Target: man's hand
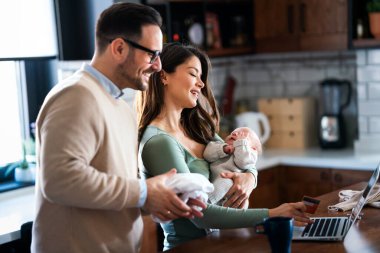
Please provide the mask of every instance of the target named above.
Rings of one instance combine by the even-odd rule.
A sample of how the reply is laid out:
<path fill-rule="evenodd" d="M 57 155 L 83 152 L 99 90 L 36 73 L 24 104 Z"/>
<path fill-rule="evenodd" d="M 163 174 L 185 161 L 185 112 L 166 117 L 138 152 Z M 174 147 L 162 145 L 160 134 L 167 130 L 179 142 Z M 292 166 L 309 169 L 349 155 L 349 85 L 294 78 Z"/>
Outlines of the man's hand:
<path fill-rule="evenodd" d="M 183 217 L 190 218 L 197 217 L 201 217 L 204 215 L 195 208 L 188 205 L 201 207 L 199 208 L 203 209 L 207 206 L 202 202 L 198 200 L 193 200 L 189 201 L 189 204 L 184 203 L 176 194 L 173 190 L 167 187 L 166 184 L 167 179 L 174 175 L 177 171 L 173 169 L 168 172 L 164 174 L 150 178 L 146 180 L 147 186 L 147 198 L 143 208 L 144 209 L 161 220 L 164 221 L 171 220 Z"/>
<path fill-rule="evenodd" d="M 220 174 L 224 178 L 229 178 L 233 180 L 233 185 L 226 194 L 225 196 L 227 200 L 224 204 L 225 207 L 243 208 L 250 195 L 254 188 L 255 183 L 255 177 L 250 173 L 227 172 L 224 172 Z"/>

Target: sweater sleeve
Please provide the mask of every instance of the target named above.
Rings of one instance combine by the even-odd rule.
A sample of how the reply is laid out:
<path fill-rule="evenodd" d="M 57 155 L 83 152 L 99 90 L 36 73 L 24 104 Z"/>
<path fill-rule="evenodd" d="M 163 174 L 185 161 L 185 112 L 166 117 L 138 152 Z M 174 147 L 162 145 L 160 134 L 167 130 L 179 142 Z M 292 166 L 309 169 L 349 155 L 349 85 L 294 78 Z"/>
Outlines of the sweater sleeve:
<path fill-rule="evenodd" d="M 172 137 L 165 135 L 156 135 L 149 140 L 144 146 L 142 152 L 142 159 L 145 167 L 152 176 L 158 175 L 166 172 L 172 168 L 176 168 L 179 173 L 191 173 L 186 163 L 183 152 L 176 141 Z M 202 218 L 197 218 L 190 220 L 199 228 L 233 228 L 250 227 L 257 223 L 262 222 L 263 218 L 268 217 L 268 209 L 238 209 L 216 206 L 218 205 L 210 205 L 203 211 L 204 215 Z"/>
<path fill-rule="evenodd" d="M 164 134 L 160 134 L 154 136 L 147 141 L 143 147 L 141 154 L 143 164 L 148 175 L 153 176 L 159 175 L 167 172 L 173 168 L 177 169 L 177 173 L 191 173 L 186 163 L 185 158 L 185 153 L 178 144 L 171 136 Z"/>
<path fill-rule="evenodd" d="M 221 141 L 212 141 L 207 144 L 205 149 L 203 153 L 204 159 L 209 162 L 214 162 L 218 160 L 227 156 L 229 155 L 224 152 L 223 147 L 227 144 Z"/>
<path fill-rule="evenodd" d="M 138 199 L 139 185 L 138 179 L 130 179 L 118 176 L 114 173 L 109 174 L 92 166 L 91 162 L 96 156 L 101 144 L 104 128 L 102 121 L 102 113 L 93 94 L 82 86 L 67 88 L 54 97 L 50 97 L 40 114 L 37 122 L 40 154 L 39 159 L 41 174 L 39 178 L 39 183 L 43 196 L 50 201 L 59 204 L 84 208 L 97 209 L 120 210 L 127 207 L 136 207 Z M 111 171 L 115 168 L 106 168 Z"/>

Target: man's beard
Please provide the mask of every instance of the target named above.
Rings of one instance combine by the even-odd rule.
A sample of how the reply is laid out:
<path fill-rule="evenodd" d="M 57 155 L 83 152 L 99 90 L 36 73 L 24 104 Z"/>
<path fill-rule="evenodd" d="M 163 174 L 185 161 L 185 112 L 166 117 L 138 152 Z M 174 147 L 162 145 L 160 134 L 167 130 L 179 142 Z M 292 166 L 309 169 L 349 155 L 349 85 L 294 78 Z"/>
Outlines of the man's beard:
<path fill-rule="evenodd" d="M 147 89 L 148 84 L 143 81 L 142 76 L 140 77 L 136 77 L 135 75 L 131 75 L 130 72 L 133 72 L 133 68 L 131 71 L 130 67 L 134 68 L 134 65 L 127 59 L 126 61 L 118 66 L 117 72 L 119 75 L 120 81 L 121 79 L 123 83 L 128 83 L 128 85 L 123 85 L 125 86 L 136 90 L 140 90 L 142 91 Z"/>

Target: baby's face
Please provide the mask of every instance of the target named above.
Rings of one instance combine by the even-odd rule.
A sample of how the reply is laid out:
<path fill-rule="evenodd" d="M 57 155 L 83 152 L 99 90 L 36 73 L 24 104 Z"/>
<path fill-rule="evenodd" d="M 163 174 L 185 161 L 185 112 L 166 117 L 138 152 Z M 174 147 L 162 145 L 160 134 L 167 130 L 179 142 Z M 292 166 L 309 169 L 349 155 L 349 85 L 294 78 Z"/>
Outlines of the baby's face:
<path fill-rule="evenodd" d="M 244 139 L 250 136 L 250 131 L 244 128 L 237 128 L 233 132 L 232 131 L 230 135 L 226 137 L 225 142 L 230 145 L 232 145 L 234 141 L 238 140 L 239 139 Z M 250 142 L 250 140 L 252 138 L 248 138 Z"/>
<path fill-rule="evenodd" d="M 233 142 L 239 139 L 248 139 L 250 147 L 255 150 L 261 150 L 260 145 L 260 141 L 256 134 L 249 129 L 245 127 L 241 127 L 234 130 L 230 135 L 226 137 L 225 142 L 229 145 L 233 145 Z"/>

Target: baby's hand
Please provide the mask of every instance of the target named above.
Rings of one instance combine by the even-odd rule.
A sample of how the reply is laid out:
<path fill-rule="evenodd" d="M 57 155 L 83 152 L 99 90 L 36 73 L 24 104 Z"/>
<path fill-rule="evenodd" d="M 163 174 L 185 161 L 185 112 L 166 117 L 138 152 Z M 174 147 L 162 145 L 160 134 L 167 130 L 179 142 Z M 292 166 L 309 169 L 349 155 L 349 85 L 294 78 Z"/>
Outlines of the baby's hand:
<path fill-rule="evenodd" d="M 233 145 L 225 145 L 223 148 L 224 153 L 228 154 L 232 154 L 234 150 L 234 149 Z"/>

